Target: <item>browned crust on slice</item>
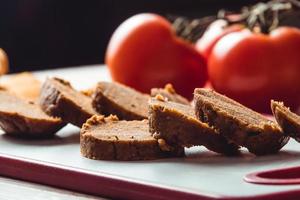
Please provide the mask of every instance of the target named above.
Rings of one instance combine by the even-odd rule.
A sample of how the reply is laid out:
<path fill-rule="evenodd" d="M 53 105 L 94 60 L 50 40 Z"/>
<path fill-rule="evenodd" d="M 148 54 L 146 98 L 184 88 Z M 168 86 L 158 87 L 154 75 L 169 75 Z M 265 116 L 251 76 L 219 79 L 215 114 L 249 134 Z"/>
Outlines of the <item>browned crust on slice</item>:
<path fill-rule="evenodd" d="M 96 87 L 95 85 L 94 87 L 87 89 L 79 91 L 86 96 L 91 97 L 92 97 L 93 93 L 94 94 Z"/>
<path fill-rule="evenodd" d="M 51 117 L 45 114 L 38 105 L 28 102 L 13 95 L 9 93 L 4 91 L 0 91 L 0 125 L 3 130 L 8 134 L 26 138 L 45 138 L 53 136 L 55 133 L 65 125 L 61 119 Z"/>
<path fill-rule="evenodd" d="M 81 154 L 87 158 L 99 160 L 150 160 L 173 156 L 183 156 L 183 148 L 177 149 L 177 151 L 169 152 L 164 152 L 160 150 L 158 141 L 152 137 L 148 130 L 148 120 L 138 121 L 119 121 L 116 116 L 110 116 L 106 118 L 103 116 L 95 115 L 88 120 L 82 127 L 80 135 L 80 144 Z"/>
<path fill-rule="evenodd" d="M 236 145 L 227 141 L 225 137 L 221 136 L 218 132 L 207 124 L 200 121 L 195 117 L 194 110 L 191 106 L 189 106 L 173 102 L 164 101 L 159 98 L 152 98 L 149 103 L 149 120 L 150 132 L 157 138 L 161 138 L 165 140 L 168 145 L 175 147 L 180 146 L 188 147 L 202 145 L 208 149 L 215 152 L 227 155 L 234 155 L 238 154 L 239 147 Z"/>
<path fill-rule="evenodd" d="M 176 93 L 176 92 L 172 84 L 166 84 L 164 88 L 152 88 L 151 91 L 151 96 L 154 97 L 157 95 L 161 95 L 169 101 L 170 101 L 187 105 L 190 105 L 190 103 L 187 99 L 180 95 Z"/>
<path fill-rule="evenodd" d="M 107 116 L 111 114 L 117 115 L 119 119 L 128 120 L 140 120 L 148 118 L 148 105 L 149 95 L 144 94 L 137 91 L 124 85 L 114 82 L 99 82 L 96 88 L 95 92 L 93 96 L 93 106 L 98 112 Z"/>
<path fill-rule="evenodd" d="M 45 81 L 42 87 L 41 92 L 40 100 L 39 101 L 42 108 L 46 113 L 52 116 L 60 117 L 65 122 L 70 123 L 79 127 L 81 127 L 84 122 L 93 115 L 98 113 L 92 108 L 92 99 L 81 93 L 72 88 L 69 82 L 58 78 L 50 78 Z"/>
<path fill-rule="evenodd" d="M 194 95 L 195 109 L 197 118 L 217 128 L 228 140 L 232 141 L 238 145 L 246 147 L 250 152 L 259 155 L 270 154 L 278 152 L 288 141 L 289 137 L 286 137 L 282 132 L 279 126 L 274 122 L 268 119 L 262 115 L 250 109 L 227 97 L 209 89 L 195 89 Z"/>
<path fill-rule="evenodd" d="M 300 116 L 293 112 L 287 107 L 285 106 L 283 102 L 279 102 L 277 101 L 271 100 L 271 109 L 276 120 L 282 129 L 285 134 L 286 135 L 291 137 L 300 142 Z"/>

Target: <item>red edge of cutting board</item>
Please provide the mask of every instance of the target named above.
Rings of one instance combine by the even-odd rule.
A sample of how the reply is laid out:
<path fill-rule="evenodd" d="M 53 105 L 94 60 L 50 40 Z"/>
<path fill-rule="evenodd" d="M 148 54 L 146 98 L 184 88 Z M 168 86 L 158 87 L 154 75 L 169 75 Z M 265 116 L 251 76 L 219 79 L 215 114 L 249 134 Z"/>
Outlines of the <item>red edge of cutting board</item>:
<path fill-rule="evenodd" d="M 285 185 L 300 184 L 300 166 L 295 166 L 297 167 L 280 168 L 272 170 L 261 171 L 248 174 L 243 178 L 246 182 L 258 184 L 275 185 Z"/>
<path fill-rule="evenodd" d="M 84 170 L 43 162 L 2 154 L 0 154 L 0 175 L 9 177 L 48 185 L 71 190 L 89 194 L 115 198 L 130 199 L 192 199 L 208 200 L 217 199 L 222 199 L 227 200 L 231 199 L 240 200 L 249 200 L 284 199 L 286 200 L 299 198 L 300 194 L 300 190 L 295 190 L 268 194 L 256 196 L 238 197 L 223 196 L 204 193 L 195 193 L 175 190 L 173 189 L 161 186 L 134 181 L 129 180 L 125 178 L 102 173 L 89 172 Z"/>

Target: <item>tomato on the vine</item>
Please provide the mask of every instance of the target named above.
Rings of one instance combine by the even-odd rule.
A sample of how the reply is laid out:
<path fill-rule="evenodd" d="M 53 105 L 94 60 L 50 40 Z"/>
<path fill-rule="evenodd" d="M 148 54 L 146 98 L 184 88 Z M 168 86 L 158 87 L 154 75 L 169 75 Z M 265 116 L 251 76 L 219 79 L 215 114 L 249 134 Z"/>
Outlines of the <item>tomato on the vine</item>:
<path fill-rule="evenodd" d="M 217 42 L 219 40 L 226 35 L 232 32 L 234 32 L 239 31 L 243 29 L 243 25 L 238 25 L 228 26 L 228 23 L 224 20 L 220 19 L 213 22 L 207 29 L 201 38 L 196 42 L 195 46 L 199 53 L 200 52 L 207 60 L 214 46 Z"/>
<path fill-rule="evenodd" d="M 213 47 L 208 57 L 208 68 L 210 81 L 213 88 L 222 93 L 237 100 L 243 104 L 261 112 L 270 113 L 270 99 L 283 101 L 294 110 L 300 105 L 300 58 L 300 29 L 289 27 L 279 27 L 268 34 L 258 33 L 245 29 L 229 33 L 219 39 Z"/>
<path fill-rule="evenodd" d="M 270 1 L 266 2 L 260 2 L 254 5 L 248 7 L 244 7 L 240 12 L 229 12 L 225 10 L 221 10 L 218 14 L 219 19 L 212 23 L 206 31 L 201 39 L 195 44 L 198 51 L 204 54 L 208 64 L 208 70 L 210 86 L 219 92 L 224 94 L 257 111 L 267 113 L 271 113 L 270 104 L 271 99 L 283 101 L 293 110 L 300 112 L 300 81 L 299 77 L 300 71 L 300 30 L 295 23 L 290 23 L 297 18 L 297 12 L 293 12 L 300 8 L 299 2 L 286 0 L 278 1 Z"/>
<path fill-rule="evenodd" d="M 120 82 L 143 92 L 149 92 L 152 87 L 162 87 L 167 83 L 172 83 L 179 94 L 191 99 L 194 88 L 203 86 L 207 80 L 207 71 L 206 62 L 202 55 L 197 52 L 193 45 L 176 36 L 175 32 L 172 28 L 171 24 L 164 18 L 155 14 L 139 14 L 130 18 L 121 24 L 114 33 L 110 41 L 107 49 L 105 62 L 109 68 L 113 80 Z"/>

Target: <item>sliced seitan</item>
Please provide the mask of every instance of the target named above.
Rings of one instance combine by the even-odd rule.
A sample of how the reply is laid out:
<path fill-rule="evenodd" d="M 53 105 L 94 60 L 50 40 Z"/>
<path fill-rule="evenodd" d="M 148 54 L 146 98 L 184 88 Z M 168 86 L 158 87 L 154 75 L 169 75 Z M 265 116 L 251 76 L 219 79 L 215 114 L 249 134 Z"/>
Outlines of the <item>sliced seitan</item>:
<path fill-rule="evenodd" d="M 97 113 L 92 106 L 92 99 L 89 97 L 74 89 L 69 82 L 58 78 L 48 78 L 44 83 L 41 90 L 40 103 L 43 110 L 48 114 L 52 116 L 60 117 L 64 122 L 70 123 L 79 127 L 81 127 L 83 123 L 85 123 L 87 119 Z"/>
<path fill-rule="evenodd" d="M 148 118 L 148 101 L 150 97 L 149 95 L 141 93 L 132 88 L 126 86 L 119 83 L 113 82 L 99 82 L 96 87 L 95 92 L 93 96 L 93 106 L 98 112 L 107 116 L 111 114 L 117 115 L 119 119 L 128 120 L 140 120 Z"/>
<path fill-rule="evenodd" d="M 279 102 L 272 100 L 271 103 L 271 108 L 274 116 L 276 120 L 282 129 L 285 134 L 286 135 L 291 137 L 300 142 L 300 116 L 293 112 L 287 107 L 285 106 L 283 102 Z"/>
<path fill-rule="evenodd" d="M 25 99 L 25 100 L 34 101 L 38 100 L 38 99 L 40 95 L 41 83 L 32 73 L 28 72 L 23 72 L 16 74 L 10 75 L 5 79 L 1 80 L 1 86 L 18 97 Z"/>
<path fill-rule="evenodd" d="M 80 135 L 80 142 L 81 154 L 87 158 L 101 160 L 145 160 L 156 159 L 173 156 L 183 156 L 183 148 L 175 149 L 178 151 L 168 152 L 161 151 L 157 140 L 153 138 L 148 130 L 148 120 L 136 121 L 138 120 L 130 121 L 119 121 L 116 116 L 105 117 L 101 115 L 95 115 L 88 120 L 82 127 Z"/>
<path fill-rule="evenodd" d="M 231 141 L 238 145 L 246 147 L 251 152 L 257 155 L 269 154 L 278 152 L 288 141 L 289 137 L 285 136 L 278 125 L 278 124 L 268 119 L 264 116 L 248 108 L 233 100 L 210 89 L 195 89 L 194 95 L 195 111 L 197 118 L 218 129 L 221 134 Z"/>
<path fill-rule="evenodd" d="M 39 105 L 31 102 L 29 102 L 3 90 L 0 90 L 0 125 L 3 130 L 8 134 L 14 135 L 22 137 L 39 138 L 44 138 L 52 136 L 61 128 L 65 125 L 61 119 L 49 116 L 43 112 Z"/>
<path fill-rule="evenodd" d="M 238 154 L 239 147 L 233 143 L 229 143 L 224 136 L 221 135 L 214 129 L 207 124 L 200 121 L 195 117 L 194 110 L 192 106 L 185 105 L 173 102 L 168 101 L 161 96 L 156 96 L 156 98 L 151 98 L 149 105 L 149 118 L 150 132 L 158 139 L 163 139 L 169 146 L 178 147 L 188 147 L 202 145 L 208 149 L 215 152 L 228 155 L 233 155 Z"/>
<path fill-rule="evenodd" d="M 172 84 L 166 84 L 164 88 L 152 88 L 151 91 L 151 96 L 154 97 L 157 95 L 160 95 L 168 99 L 166 100 L 170 101 L 187 105 L 190 105 L 190 103 L 187 99 L 180 95 L 176 93 L 176 92 Z"/>

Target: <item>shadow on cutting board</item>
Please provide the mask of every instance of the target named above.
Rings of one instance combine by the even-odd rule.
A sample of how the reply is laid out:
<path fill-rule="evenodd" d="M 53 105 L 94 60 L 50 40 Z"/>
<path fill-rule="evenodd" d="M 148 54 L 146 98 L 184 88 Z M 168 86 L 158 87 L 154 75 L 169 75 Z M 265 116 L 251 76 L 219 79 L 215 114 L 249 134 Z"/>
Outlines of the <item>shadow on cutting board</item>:
<path fill-rule="evenodd" d="M 79 133 L 79 129 L 74 127 L 70 128 L 71 127 L 66 127 L 70 129 L 66 130 L 60 130 L 55 136 L 51 138 L 39 139 L 32 139 L 20 138 L 6 134 L 0 134 L 0 140 L 2 140 L 6 142 L 12 143 L 20 145 L 37 146 L 51 146 L 60 145 L 75 144 L 79 144 L 79 140 L 80 136 Z"/>
<path fill-rule="evenodd" d="M 211 152 L 207 150 L 203 147 L 193 147 L 186 150 L 186 158 L 176 158 L 164 159 L 149 161 L 137 161 L 137 163 L 142 163 L 146 164 L 155 162 L 156 163 L 165 163 L 163 162 L 173 163 L 177 165 L 179 164 L 200 165 L 208 165 L 213 168 L 217 167 L 215 168 L 227 166 L 229 167 L 237 165 L 240 166 L 247 165 L 247 166 L 251 165 L 255 166 L 273 164 L 289 163 L 300 162 L 300 151 L 292 150 L 286 150 L 284 149 L 277 153 L 277 154 L 261 156 L 256 156 L 250 153 L 243 149 L 241 155 L 235 156 L 230 157 Z"/>
<path fill-rule="evenodd" d="M 251 165 L 253 166 L 273 164 L 287 163 L 291 163 L 300 162 L 300 151 L 297 151 L 297 148 L 300 144 L 293 141 L 292 144 L 292 148 L 282 149 L 279 153 L 271 155 L 261 156 L 256 156 L 250 153 L 246 149 L 242 149 L 242 153 L 238 156 L 229 157 L 222 155 L 209 151 L 203 147 L 194 147 L 186 149 L 186 157 L 182 158 L 169 158 L 156 160 L 142 161 L 116 161 L 119 163 L 142 164 L 144 165 L 156 163 L 158 164 L 162 163 L 172 163 L 181 165 L 208 165 L 213 168 L 217 168 L 221 166 L 224 167 Z M 1 143 L 7 143 L 19 145 L 24 146 L 61 146 L 71 144 L 79 144 L 79 128 L 69 125 L 68 126 L 59 131 L 53 138 L 39 140 L 35 140 L 23 139 L 10 136 L 6 134 L 0 134 Z M 94 160 L 93 162 L 99 162 Z"/>
<path fill-rule="evenodd" d="M 185 162 L 187 162 L 193 164 L 209 165 L 213 167 L 218 166 L 221 162 L 223 166 L 226 165 L 244 165 L 242 164 L 249 165 L 255 165 L 271 163 L 282 163 L 287 162 L 300 161 L 300 151 L 288 150 L 282 150 L 276 154 L 271 155 L 257 156 L 254 155 L 250 153 L 245 150 L 243 150 L 241 154 L 241 155 L 233 157 L 228 157 L 207 151 L 199 153 L 195 153 L 194 155 L 189 155 L 185 158 Z"/>

